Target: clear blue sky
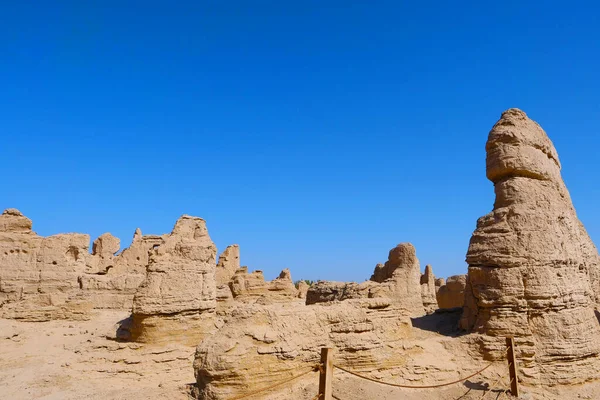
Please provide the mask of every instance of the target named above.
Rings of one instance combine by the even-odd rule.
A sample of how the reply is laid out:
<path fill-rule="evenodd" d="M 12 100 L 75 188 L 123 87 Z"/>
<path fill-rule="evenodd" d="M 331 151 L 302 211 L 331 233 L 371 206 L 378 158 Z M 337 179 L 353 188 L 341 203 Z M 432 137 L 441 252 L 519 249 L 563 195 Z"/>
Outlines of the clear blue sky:
<path fill-rule="evenodd" d="M 598 154 L 600 143 L 600 7 L 595 2 L 513 1 L 492 2 L 352 1 L 103 1 L 4 1 L 0 10 L 0 172 L 0 208 L 17 207 L 33 220 L 37 233 L 86 232 L 94 238 L 109 230 L 127 246 L 136 227 L 147 233 L 169 232 L 178 216 L 185 213 L 206 218 L 210 234 L 220 251 L 233 242 L 241 245 L 242 263 L 273 278 L 283 268 L 291 268 L 293 278 L 364 281 L 397 243 L 411 241 L 423 265 L 430 263 L 439 277 L 466 272 L 465 253 L 478 217 L 492 210 L 493 186 L 485 177 L 485 143 L 489 130 L 505 108 L 520 107 L 545 128 L 556 145 L 563 164 L 563 174 L 580 217 L 594 240 L 600 244 L 600 195 Z"/>

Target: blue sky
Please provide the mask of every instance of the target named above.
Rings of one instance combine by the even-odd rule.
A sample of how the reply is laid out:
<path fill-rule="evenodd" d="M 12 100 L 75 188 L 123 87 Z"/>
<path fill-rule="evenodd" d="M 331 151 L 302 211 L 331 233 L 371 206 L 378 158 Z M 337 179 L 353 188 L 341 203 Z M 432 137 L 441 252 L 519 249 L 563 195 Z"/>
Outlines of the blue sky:
<path fill-rule="evenodd" d="M 594 240 L 600 244 L 600 215 L 596 211 L 600 194 L 598 158 L 600 115 L 600 6 L 592 2 L 534 2 L 262 1 L 107 1 L 3 2 L 0 6 L 0 169 L 4 178 L 0 190 L 0 208 L 17 207 L 33 220 L 37 233 L 86 232 L 94 238 L 109 230 L 127 246 L 136 227 L 147 233 L 168 233 L 179 215 L 186 213 L 206 218 L 210 234 L 221 252 L 230 243 L 240 243 L 242 263 L 273 278 L 282 268 L 291 268 L 293 278 L 363 281 L 398 242 L 413 242 L 423 267 L 431 263 L 438 277 L 466 272 L 465 255 L 477 218 L 492 210 L 493 186 L 485 177 L 485 143 L 489 130 L 505 108 L 520 107 L 543 126 L 556 145 L 563 164 L 563 174 L 579 215 Z"/>

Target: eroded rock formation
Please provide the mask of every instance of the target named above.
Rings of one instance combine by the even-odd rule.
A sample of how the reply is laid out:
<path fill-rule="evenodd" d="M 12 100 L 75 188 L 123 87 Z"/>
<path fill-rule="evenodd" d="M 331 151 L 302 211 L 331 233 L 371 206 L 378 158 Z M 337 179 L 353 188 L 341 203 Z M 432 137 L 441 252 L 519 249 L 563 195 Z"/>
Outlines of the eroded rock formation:
<path fill-rule="evenodd" d="M 421 295 L 423 304 L 425 311 L 429 314 L 434 312 L 438 307 L 436 296 L 436 292 L 435 279 L 431 265 L 427 265 L 424 274 L 421 275 L 420 283 L 421 285 Z"/>
<path fill-rule="evenodd" d="M 600 351 L 600 327 L 594 312 L 594 290 L 597 290 L 598 252 L 578 218 L 560 174 L 561 165 L 555 148 L 541 127 L 518 109 L 511 109 L 505 112 L 490 132 L 487 144 L 487 177 L 494 183 L 496 198 L 493 211 L 479 219 L 466 256 L 469 267 L 462 327 L 480 333 L 482 349 L 488 357 L 497 357 L 503 352 L 503 336 L 515 335 L 523 378 L 527 381 L 549 385 L 578 383 L 597 378 L 600 371 L 598 355 Z"/>
<path fill-rule="evenodd" d="M 216 284 L 215 279 L 216 257 L 216 248 L 209 236 L 205 221 L 201 218 L 184 215 L 176 223 L 171 234 L 163 237 L 163 243 L 151 251 L 145 279 L 136 291 L 133 303 L 131 334 L 131 340 L 156 343 L 174 338 L 178 341 L 199 341 L 214 329 L 214 316 L 216 305 Z"/>
<path fill-rule="evenodd" d="M 217 334 L 207 338 L 198 347 L 194 364 L 199 392 L 197 396 L 202 399 L 225 399 L 281 380 L 317 361 L 320 347 L 331 346 L 336 348 L 336 361 L 360 369 L 368 370 L 376 368 L 380 371 L 396 371 L 407 361 L 400 351 L 387 351 L 386 347 L 407 346 L 401 341 L 411 336 L 411 316 L 421 316 L 425 314 L 421 295 L 420 268 L 414 247 L 408 243 L 403 243 L 391 250 L 387 262 L 377 266 L 371 280 L 362 283 L 318 281 L 308 288 L 305 305 L 290 296 L 288 302 L 252 302 L 230 308 L 227 320 Z M 260 271 L 249 274 L 246 269 L 239 269 L 230 284 L 236 297 L 264 295 L 266 284 Z M 278 279 L 271 282 L 270 287 L 282 287 L 284 293 L 290 293 L 291 276 L 285 269 Z M 433 276 L 430 287 L 435 290 Z"/>
<path fill-rule="evenodd" d="M 106 232 L 94 241 L 91 255 L 89 251 L 90 236 L 83 234 L 64 234 L 42 237 L 32 231 L 32 222 L 15 209 L 8 209 L 0 217 L 0 292 L 0 316 L 35 321 L 55 319 L 89 319 L 91 308 L 130 309 L 135 291 L 144 278 L 150 249 L 163 243 L 161 236 L 143 236 L 137 229 L 130 247 L 117 254 L 120 247 L 119 239 Z"/>
<path fill-rule="evenodd" d="M 370 288 L 377 288 L 378 284 L 372 281 L 366 281 L 360 284 L 353 282 L 319 281 L 315 283 L 308 289 L 306 297 L 306 304 L 308 305 L 353 299 L 357 299 L 373 297 L 375 296 L 370 293 Z"/>
<path fill-rule="evenodd" d="M 464 307 L 465 291 L 467 276 L 465 275 L 457 275 L 449 277 L 444 285 L 440 286 L 436 294 L 438 306 L 439 309 L 450 309 Z"/>
<path fill-rule="evenodd" d="M 229 285 L 229 283 L 239 268 L 240 270 L 240 253 L 238 245 L 229 245 L 219 257 L 216 268 L 216 300 L 220 303 L 227 303 L 233 299 L 233 294 Z M 226 304 L 222 307 L 227 307 Z"/>
<path fill-rule="evenodd" d="M 444 278 L 436 278 L 435 282 L 435 286 L 436 294 L 438 290 L 439 292 L 440 287 L 446 284 L 446 282 Z"/>
<path fill-rule="evenodd" d="M 304 280 L 300 280 L 297 284 L 296 288 L 298 291 L 298 298 L 302 299 L 306 299 L 307 293 L 310 287 L 309 283 L 308 283 Z"/>
<path fill-rule="evenodd" d="M 86 259 L 89 254 L 89 236 L 81 234 L 64 234 L 47 237 L 41 237 L 31 230 L 32 222 L 15 209 L 7 209 L 0 217 L 0 317 L 36 321 L 71 318 L 76 319 L 86 318 L 93 305 L 82 296 L 79 289 L 78 278 L 86 268 Z"/>
<path fill-rule="evenodd" d="M 307 305 L 323 302 L 340 301 L 351 299 L 372 298 L 382 298 L 389 299 L 399 310 L 400 315 L 407 313 L 413 316 L 420 316 L 425 313 L 422 299 L 420 282 L 421 276 L 419 262 L 416 256 L 416 251 L 413 245 L 409 243 L 401 243 L 389 252 L 388 261 L 384 264 L 377 264 L 370 280 L 359 284 L 352 282 L 338 282 L 320 281 L 312 285 L 307 293 L 306 300 Z"/>
<path fill-rule="evenodd" d="M 217 264 L 216 271 L 216 282 L 217 286 L 228 285 L 230 281 L 236 272 L 240 267 L 240 253 L 239 246 L 236 244 L 227 247 L 219 257 Z"/>
<path fill-rule="evenodd" d="M 86 271 L 79 278 L 80 287 L 91 301 L 95 308 L 123 309 L 127 310 L 131 309 L 135 292 L 144 279 L 149 259 L 149 251 L 163 244 L 163 237 L 154 235 L 142 235 L 141 230 L 136 228 L 131 245 L 115 256 L 119 249 L 119 239 L 107 233 L 100 236 L 94 243 L 91 256 L 88 261 Z"/>
<path fill-rule="evenodd" d="M 247 273 L 247 267 L 239 267 L 239 245 L 228 246 L 215 263 L 216 249 L 209 236 L 203 219 L 184 215 L 179 219 L 171 233 L 159 236 L 142 234 L 139 228 L 135 231 L 131 245 L 120 253 L 120 240 L 109 233 L 103 234 L 93 241 L 91 254 L 89 250 L 90 236 L 83 234 L 62 234 L 43 238 L 32 231 L 32 222 L 16 209 L 7 209 L 0 217 L 0 317 L 39 321 L 54 319 L 88 319 L 93 309 L 112 309 L 133 310 L 133 317 L 121 328 L 119 337 L 150 342 L 159 342 L 169 335 L 183 334 L 182 340 L 196 340 L 204 334 L 205 320 L 212 318 L 218 300 L 220 314 L 225 315 L 235 299 L 261 298 L 263 302 L 295 299 L 300 295 L 292 281 L 290 271 L 286 269 L 273 281 L 265 281 L 261 271 Z"/>
<path fill-rule="evenodd" d="M 411 336 L 411 323 L 408 317 L 383 318 L 377 314 L 386 315 L 375 298 L 330 304 L 320 304 L 307 307 L 298 302 L 278 303 L 267 305 L 251 304 L 233 309 L 226 324 L 218 333 L 207 338 L 197 347 L 194 364 L 195 375 L 197 380 L 197 398 L 205 400 L 228 399 L 281 381 L 309 368 L 319 360 L 319 348 L 328 346 L 335 348 L 336 363 L 358 370 L 370 371 L 375 368 L 381 371 L 402 368 L 408 359 L 402 354 L 404 344 L 401 340 Z"/>
<path fill-rule="evenodd" d="M 14 208 L 10 208 L 5 210 L 0 217 L 0 232 L 9 233 L 22 233 L 29 234 L 33 233 L 32 230 L 32 221 L 28 218 L 23 215 L 20 211 Z"/>
<path fill-rule="evenodd" d="M 424 315 L 424 310 L 421 296 L 420 279 L 420 266 L 414 246 L 409 243 L 402 243 L 389 251 L 388 260 L 381 268 L 376 268 L 370 280 L 382 284 L 371 291 L 371 297 L 389 297 L 401 303 L 404 308 L 410 312 L 413 316 Z"/>
<path fill-rule="evenodd" d="M 247 267 L 240 267 L 232 278 L 229 284 L 235 300 L 244 300 L 255 297 L 268 297 L 274 300 L 284 300 L 298 297 L 298 292 L 292 280 L 290 270 L 284 269 L 277 278 L 271 281 L 266 281 L 262 271 L 258 270 L 248 273 Z"/>

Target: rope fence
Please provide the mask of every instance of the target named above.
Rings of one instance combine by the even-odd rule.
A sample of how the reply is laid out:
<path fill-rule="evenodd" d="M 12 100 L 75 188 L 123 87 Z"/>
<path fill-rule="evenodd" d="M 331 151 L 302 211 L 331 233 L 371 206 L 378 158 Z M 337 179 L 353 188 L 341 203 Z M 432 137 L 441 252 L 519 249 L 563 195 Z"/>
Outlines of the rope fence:
<path fill-rule="evenodd" d="M 496 362 L 491 362 L 482 368 L 466 376 L 453 381 L 439 384 L 429 385 L 412 385 L 392 383 L 372 378 L 333 363 L 333 350 L 330 348 L 321 348 L 321 363 L 311 366 L 308 370 L 269 386 L 228 399 L 229 400 L 237 400 L 246 399 L 284 385 L 301 378 L 313 372 L 319 372 L 319 393 L 311 400 L 342 400 L 333 394 L 332 390 L 333 370 L 337 369 L 354 377 L 381 385 L 407 389 L 432 389 L 445 387 L 464 382 L 472 378 L 481 374 L 493 365 Z M 517 364 L 515 356 L 514 338 L 507 336 L 505 356 L 507 360 L 510 380 L 509 385 L 511 389 L 505 389 L 500 392 L 499 397 L 506 395 L 508 391 L 514 397 L 519 397 L 519 391 L 517 375 Z M 498 384 L 504 384 L 505 375 L 500 375 L 497 381 L 485 388 L 483 393 L 479 400 L 483 400 L 487 395 L 497 389 Z"/>
<path fill-rule="evenodd" d="M 373 382 L 383 385 L 395 387 L 399 388 L 412 389 L 427 389 L 438 388 L 453 385 L 467 380 L 482 373 L 495 363 L 489 363 L 488 365 L 474 373 L 466 377 L 450 382 L 440 384 L 432 385 L 415 385 L 417 386 L 410 385 L 396 384 L 382 381 L 371 378 L 357 373 L 349 370 L 335 364 L 334 367 L 353 376 Z"/>
<path fill-rule="evenodd" d="M 273 389 L 281 386 L 287 383 L 289 383 L 307 375 L 312 372 L 318 372 L 321 364 L 317 364 L 314 366 L 310 367 L 310 369 L 300 374 L 296 375 L 272 385 L 246 393 L 242 395 L 234 397 L 228 400 L 239 400 L 248 398 L 256 395 L 262 393 L 267 392 Z M 317 400 L 322 396 L 318 393 L 312 400 Z"/>

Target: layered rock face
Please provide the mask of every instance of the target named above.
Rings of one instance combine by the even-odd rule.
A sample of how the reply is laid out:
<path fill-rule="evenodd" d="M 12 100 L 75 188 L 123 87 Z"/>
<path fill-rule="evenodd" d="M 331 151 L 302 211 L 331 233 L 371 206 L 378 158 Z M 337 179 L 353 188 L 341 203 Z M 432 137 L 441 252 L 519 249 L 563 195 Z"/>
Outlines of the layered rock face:
<path fill-rule="evenodd" d="M 273 300 L 287 300 L 298 297 L 298 291 L 293 283 L 289 269 L 284 269 L 277 278 L 271 281 L 265 281 L 263 272 L 259 270 L 248 273 L 247 267 L 242 267 L 236 271 L 229 284 L 235 300 L 245 300 L 249 298 L 262 297 L 267 297 Z"/>
<path fill-rule="evenodd" d="M 319 361 L 321 347 L 335 347 L 335 362 L 358 371 L 397 371 L 403 369 L 408 359 L 404 353 L 405 345 L 401 340 L 411 336 L 411 323 L 409 318 L 396 314 L 394 318 L 381 318 L 377 315 L 382 313 L 375 299 L 363 299 L 331 304 L 320 304 L 306 307 L 300 303 L 286 302 L 267 305 L 249 304 L 231 309 L 227 322 L 217 333 L 204 340 L 197 348 L 194 365 L 197 387 L 196 398 L 206 400 L 229 399 L 279 382 L 302 372 Z"/>
<path fill-rule="evenodd" d="M 427 265 L 424 274 L 422 274 L 420 279 L 421 289 L 421 295 L 423 304 L 425 311 L 429 314 L 433 313 L 438 307 L 436 296 L 436 292 L 435 277 L 431 265 Z"/>
<path fill-rule="evenodd" d="M 285 270 L 273 281 L 265 281 L 261 271 L 248 273 L 247 268 L 239 266 L 239 245 L 228 246 L 216 262 L 216 249 L 207 232 L 205 222 L 200 218 L 184 216 L 179 219 L 171 233 L 159 236 L 142 234 L 139 228 L 135 231 L 131 245 L 120 253 L 120 240 L 107 232 L 93 241 L 91 254 L 89 250 L 90 236 L 83 234 L 62 234 L 43 238 L 32 231 L 32 222 L 16 209 L 7 209 L 0 217 L 0 317 L 39 321 L 55 319 L 90 319 L 93 309 L 112 309 L 133 310 L 133 316 L 120 329 L 120 338 L 148 342 L 159 342 L 171 335 L 197 343 L 204 336 L 207 326 L 214 328 L 207 320 L 214 319 L 215 305 L 219 300 L 219 313 L 224 316 L 235 304 L 234 300 L 286 301 L 298 298 L 299 292 L 293 284 L 289 270 Z"/>
<path fill-rule="evenodd" d="M 215 280 L 216 248 L 208 234 L 205 221 L 200 218 L 184 215 L 177 222 L 171 234 L 164 237 L 161 245 L 156 247 L 150 254 L 146 277 L 136 292 L 133 303 L 131 334 L 131 339 L 142 342 L 161 342 L 175 336 L 179 342 L 190 341 L 199 341 L 214 328 L 214 314 L 216 306 L 216 284 Z"/>
<path fill-rule="evenodd" d="M 419 260 L 416 255 L 416 250 L 412 244 L 408 243 L 402 243 L 389 251 L 388 260 L 381 268 L 376 268 L 370 280 L 382 284 L 373 291 L 372 297 L 390 297 L 401 303 L 412 315 L 417 316 L 424 314 L 423 302 L 421 297 L 420 278 L 421 277 Z"/>
<path fill-rule="evenodd" d="M 493 211 L 478 220 L 476 229 L 471 239 L 467 257 L 469 267 L 463 316 L 461 322 L 463 328 L 484 334 L 481 338 L 482 349 L 488 357 L 498 357 L 503 349 L 502 341 L 504 336 L 515 335 L 522 375 L 526 381 L 548 385 L 563 384 L 574 384 L 597 378 L 600 371 L 598 355 L 600 351 L 600 327 L 594 312 L 594 289 L 597 289 L 598 252 L 578 218 L 560 174 L 561 166 L 554 146 L 541 127 L 519 110 L 511 109 L 505 112 L 490 132 L 487 144 L 487 177 L 494 183 L 496 198 Z"/>
<path fill-rule="evenodd" d="M 319 359 L 319 348 L 327 346 L 336 348 L 336 361 L 357 370 L 369 371 L 376 369 L 381 373 L 395 374 L 406 368 L 405 340 L 411 336 L 411 316 L 421 316 L 425 314 L 421 295 L 420 268 L 415 249 L 410 243 L 403 243 L 391 250 L 387 262 L 376 267 L 372 279 L 363 283 L 318 281 L 307 288 L 305 304 L 289 295 L 287 301 L 238 302 L 229 309 L 225 323 L 215 335 L 208 337 L 198 346 L 194 364 L 198 388 L 197 398 L 205 400 L 227 399 L 280 381 L 305 369 Z M 282 287 L 281 293 L 291 294 L 292 281 L 288 271 L 284 270 L 279 278 L 266 285 L 260 271 L 250 274 L 243 268 L 237 271 L 230 283 L 236 299 L 252 296 L 267 299 L 265 287 Z M 435 280 L 431 277 L 431 288 L 435 290 Z M 432 274 L 430 267 L 427 274 Z"/>
<path fill-rule="evenodd" d="M 364 299 L 374 297 L 378 290 L 379 284 L 372 281 L 366 281 L 359 284 L 354 282 L 319 281 L 318 281 L 307 290 L 306 299 L 306 305 L 310 305 L 320 303 L 324 303 L 354 299 Z M 374 292 L 370 292 L 372 288 Z"/>
<path fill-rule="evenodd" d="M 230 281 L 240 267 L 240 251 L 238 245 L 229 245 L 219 257 L 216 268 L 216 293 L 217 301 L 221 303 L 226 303 L 233 299 L 233 295 L 229 286 Z"/>
<path fill-rule="evenodd" d="M 340 301 L 351 299 L 372 298 L 380 298 L 387 299 L 395 305 L 401 315 L 407 313 L 413 316 L 421 316 L 425 314 L 421 292 L 421 277 L 419 261 L 416 256 L 416 251 L 413 245 L 409 243 L 402 243 L 389 251 L 388 260 L 385 264 L 377 264 L 370 280 L 359 284 L 352 282 L 336 282 L 320 281 L 310 287 L 307 293 L 306 300 L 307 305 L 323 302 Z"/>
<path fill-rule="evenodd" d="M 238 245 L 229 245 L 223 252 L 219 257 L 217 264 L 216 271 L 216 282 L 217 286 L 223 285 L 227 285 L 236 272 L 240 267 L 240 250 Z"/>
<path fill-rule="evenodd" d="M 370 280 L 359 284 L 354 282 L 336 282 L 320 281 L 312 285 L 306 295 L 306 305 L 319 303 L 352 299 L 377 298 L 386 299 L 386 303 L 393 304 L 399 315 L 422 316 L 425 312 L 421 290 L 421 270 L 415 247 L 409 243 L 401 243 L 389 252 L 388 259 L 385 264 L 377 264 Z"/>
<path fill-rule="evenodd" d="M 131 246 L 117 255 L 120 247 L 119 239 L 106 232 L 94 241 L 91 255 L 89 251 L 90 236 L 83 234 L 64 234 L 42 237 L 32 231 L 32 222 L 15 209 L 8 209 L 0 217 L 0 315 L 6 318 L 14 318 L 35 321 L 43 321 L 53 319 L 87 319 L 92 308 L 131 309 L 134 292 L 145 277 L 145 269 L 148 263 L 148 250 L 163 243 L 161 236 L 143 236 L 137 229 Z"/>
<path fill-rule="evenodd" d="M 32 230 L 32 221 L 28 218 L 23 215 L 19 210 L 12 208 L 5 210 L 0 217 L 0 232 L 11 233 L 22 233 L 29 234 L 33 233 Z"/>
<path fill-rule="evenodd" d="M 439 287 L 436 296 L 439 309 L 450 309 L 464 307 L 465 291 L 467 276 L 465 275 L 450 276 L 445 283 Z"/>
<path fill-rule="evenodd" d="M 32 222 L 15 209 L 7 209 L 0 217 L 0 315 L 4 318 L 13 318 L 34 321 L 42 321 L 50 319 L 63 319 L 67 318 L 78 319 L 86 318 L 93 305 L 82 297 L 79 289 L 78 278 L 86 267 L 86 258 L 89 253 L 89 236 L 80 234 L 64 234 L 47 237 L 41 237 L 31 230 Z"/>
<path fill-rule="evenodd" d="M 91 300 L 95 308 L 122 309 L 131 309 L 135 292 L 144 279 L 149 259 L 150 250 L 163 244 L 163 237 L 152 235 L 143 235 L 138 228 L 134 234 L 131 245 L 119 254 L 115 255 L 119 250 L 120 240 L 109 233 L 105 233 L 95 240 L 92 249 L 92 255 L 89 259 L 85 273 L 79 277 L 80 288 L 86 292 L 86 296 Z"/>

